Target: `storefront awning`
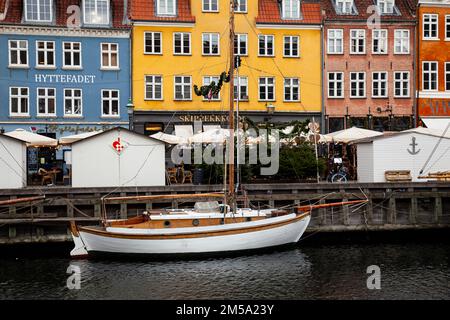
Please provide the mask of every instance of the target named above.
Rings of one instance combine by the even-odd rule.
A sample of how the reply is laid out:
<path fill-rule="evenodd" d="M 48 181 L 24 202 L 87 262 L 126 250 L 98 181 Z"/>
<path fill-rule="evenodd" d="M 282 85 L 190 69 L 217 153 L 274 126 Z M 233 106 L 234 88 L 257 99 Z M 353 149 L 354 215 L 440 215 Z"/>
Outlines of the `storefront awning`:
<path fill-rule="evenodd" d="M 9 132 L 5 133 L 5 135 L 15 138 L 22 141 L 26 142 L 27 147 L 55 147 L 58 145 L 58 141 L 55 139 L 50 138 L 42 135 L 27 131 L 23 129 L 16 129 L 16 130 Z"/>
<path fill-rule="evenodd" d="M 93 131 L 91 132 L 86 132 L 79 134 L 67 136 L 63 137 L 59 139 L 59 144 L 64 145 L 69 145 L 77 141 L 82 140 L 84 139 L 100 133 L 103 131 Z"/>
<path fill-rule="evenodd" d="M 427 128 L 442 132 L 443 133 L 446 129 L 447 127 L 450 123 L 450 117 L 421 117 L 421 119 L 426 126 Z"/>

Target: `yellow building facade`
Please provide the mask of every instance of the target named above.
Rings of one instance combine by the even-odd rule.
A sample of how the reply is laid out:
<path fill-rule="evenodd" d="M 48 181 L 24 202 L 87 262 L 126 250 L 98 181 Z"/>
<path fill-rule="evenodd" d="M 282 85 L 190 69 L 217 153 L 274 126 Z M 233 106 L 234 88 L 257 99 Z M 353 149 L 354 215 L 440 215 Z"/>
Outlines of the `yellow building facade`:
<path fill-rule="evenodd" d="M 219 96 L 210 100 L 195 94 L 193 87 L 208 84 L 229 69 L 230 60 L 229 31 L 229 0 L 212 1 L 206 0 L 176 0 L 175 16 L 158 16 L 158 1 L 138 1 L 132 4 L 133 29 L 132 34 L 132 84 L 135 130 L 148 134 L 165 129 L 168 124 L 187 123 L 193 120 L 202 120 L 207 123 L 223 122 L 223 116 L 229 107 L 229 83 L 224 84 Z M 270 109 L 271 122 L 288 122 L 313 116 L 320 117 L 322 105 L 322 92 L 320 7 L 316 4 L 307 4 L 299 1 L 298 19 L 283 19 L 283 10 L 276 0 L 242 1 L 235 15 L 235 32 L 239 43 L 237 53 L 241 58 L 241 65 L 238 70 L 240 81 L 235 73 L 235 85 L 240 87 L 239 112 L 257 122 L 266 120 Z M 154 12 L 142 14 L 145 5 L 152 7 Z"/>

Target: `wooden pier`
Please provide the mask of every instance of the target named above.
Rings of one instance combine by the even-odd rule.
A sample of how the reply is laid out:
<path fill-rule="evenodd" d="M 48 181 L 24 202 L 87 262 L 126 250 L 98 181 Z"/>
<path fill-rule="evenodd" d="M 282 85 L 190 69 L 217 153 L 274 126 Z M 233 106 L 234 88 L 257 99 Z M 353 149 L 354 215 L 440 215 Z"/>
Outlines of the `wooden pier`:
<path fill-rule="evenodd" d="M 348 206 L 337 208 L 325 208 L 313 211 L 310 225 L 307 232 L 337 232 L 418 229 L 435 229 L 450 228 L 450 182 L 429 182 L 427 183 L 382 183 L 360 184 L 356 183 L 334 184 L 327 183 L 301 184 L 253 184 L 245 185 L 246 197 L 241 199 L 242 203 L 246 202 L 255 208 L 280 207 L 284 206 L 288 208 L 301 205 L 357 200 L 367 195 L 369 201 L 366 205 Z M 222 191 L 223 185 L 173 185 L 168 187 L 110 188 L 82 188 L 60 187 L 30 188 L 15 190 L 0 190 L 0 201 L 15 202 L 7 200 L 45 195 L 45 198 L 31 203 L 7 205 L 0 206 L 0 244 L 64 241 L 70 241 L 71 237 L 68 229 L 69 221 L 75 220 L 83 224 L 96 224 L 101 218 L 101 197 L 107 194 L 111 197 L 172 194 L 192 194 L 218 192 Z M 127 200 L 108 201 L 106 207 L 109 218 L 125 218 L 133 216 L 145 210 L 164 208 L 179 208 L 192 206 L 194 202 L 202 199 L 197 196 L 183 201 L 175 197 L 168 199 L 155 197 L 152 201 L 131 199 Z"/>

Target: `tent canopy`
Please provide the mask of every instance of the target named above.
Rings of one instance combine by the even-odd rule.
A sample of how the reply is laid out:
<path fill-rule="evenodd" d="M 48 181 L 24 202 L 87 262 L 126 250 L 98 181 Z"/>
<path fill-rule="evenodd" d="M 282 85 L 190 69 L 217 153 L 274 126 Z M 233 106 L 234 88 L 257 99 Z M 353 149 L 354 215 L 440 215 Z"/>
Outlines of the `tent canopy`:
<path fill-rule="evenodd" d="M 421 117 L 421 119 L 427 127 L 428 128 L 434 130 L 439 131 L 442 133 L 445 131 L 447 127 L 450 123 L 450 117 Z"/>
<path fill-rule="evenodd" d="M 150 136 L 150 137 L 160 140 L 169 144 L 187 144 L 188 142 L 187 138 L 186 138 L 179 136 L 168 134 L 162 132 L 158 132 Z"/>
<path fill-rule="evenodd" d="M 356 140 L 378 136 L 383 135 L 383 133 L 381 132 L 354 127 L 348 129 L 337 131 L 323 136 L 327 141 L 334 142 L 349 143 Z"/>
<path fill-rule="evenodd" d="M 27 131 L 23 129 L 16 129 L 16 130 L 9 132 L 5 133 L 5 135 L 15 138 L 22 141 L 26 142 L 27 147 L 55 147 L 58 145 L 58 141 L 55 139 L 50 138 L 42 135 Z"/>
<path fill-rule="evenodd" d="M 192 143 L 223 143 L 230 138 L 230 130 L 228 129 L 213 129 L 207 131 L 196 134 L 189 138 L 189 142 Z"/>
<path fill-rule="evenodd" d="M 59 144 L 64 145 L 69 145 L 75 142 L 92 136 L 102 132 L 103 131 L 93 131 L 91 132 L 87 132 L 79 134 L 67 136 L 63 137 L 59 139 Z"/>

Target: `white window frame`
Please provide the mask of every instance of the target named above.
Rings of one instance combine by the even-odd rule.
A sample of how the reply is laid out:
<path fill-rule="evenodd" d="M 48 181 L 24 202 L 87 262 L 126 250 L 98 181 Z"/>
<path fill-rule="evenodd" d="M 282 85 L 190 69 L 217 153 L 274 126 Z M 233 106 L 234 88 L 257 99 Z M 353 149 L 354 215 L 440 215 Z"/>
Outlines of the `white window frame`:
<path fill-rule="evenodd" d="M 282 18 L 285 19 L 300 19 L 300 0 L 283 0 L 282 3 Z M 297 6 L 297 8 L 295 11 L 293 10 L 294 6 L 295 2 Z M 287 13 L 293 13 L 293 15 L 287 15 Z"/>
<path fill-rule="evenodd" d="M 335 6 L 336 4 L 336 10 L 338 14 L 352 14 L 353 10 L 353 0 L 336 0 Z M 340 4 L 342 4 L 342 9 L 340 8 Z M 346 4 L 349 5 L 347 8 Z M 348 12 L 347 10 L 348 8 Z"/>
<path fill-rule="evenodd" d="M 422 34 L 422 39 L 425 40 L 439 40 L 439 15 L 437 14 L 432 14 L 425 13 L 422 17 L 422 29 L 423 27 Z M 435 24 L 436 26 L 436 36 L 433 37 L 433 36 L 426 37 L 425 34 L 425 26 L 426 24 L 429 25 L 430 35 L 432 34 L 431 29 L 432 25 Z M 427 18 L 431 19 L 434 18 L 437 20 L 434 22 L 431 21 L 431 20 L 428 22 L 425 21 L 426 19 Z"/>
<path fill-rule="evenodd" d="M 202 78 L 202 82 L 205 86 L 210 84 L 212 80 L 213 81 L 214 81 L 217 86 L 217 84 L 220 78 L 219 76 L 203 76 Z M 211 99 L 206 99 L 208 98 L 203 97 L 203 101 L 219 101 L 221 100 L 220 93 L 220 91 L 217 95 L 217 97 L 212 96 Z"/>
<path fill-rule="evenodd" d="M 104 42 L 100 43 L 100 50 L 101 70 L 116 70 L 120 69 L 120 62 L 119 47 L 119 43 L 111 43 Z M 111 65 L 112 59 L 111 59 L 114 53 L 117 55 L 117 64 L 118 65 L 114 66 Z M 104 65 L 103 54 L 103 53 L 107 52 L 108 56 L 109 65 Z M 108 49 L 104 52 L 103 45 L 107 45 Z M 112 47 L 114 45 L 116 46 L 116 50 L 113 50 Z"/>
<path fill-rule="evenodd" d="M 56 110 L 57 106 L 56 99 L 56 88 L 50 88 L 38 87 L 36 90 L 36 113 L 37 117 L 56 117 Z M 40 113 L 39 110 L 39 102 L 40 98 L 45 100 L 45 113 Z M 52 113 L 48 112 L 49 108 L 49 102 L 50 98 L 54 100 L 54 112 Z M 41 90 L 45 90 L 45 94 L 43 96 L 39 94 L 40 89 Z M 49 90 L 53 90 L 54 94 L 53 96 L 49 94 Z"/>
<path fill-rule="evenodd" d="M 109 25 L 110 23 L 110 17 L 111 7 L 110 0 L 91 0 L 91 1 L 95 1 L 95 10 L 97 14 L 98 12 L 98 6 L 100 1 L 104 2 L 105 1 L 107 2 L 107 18 L 106 22 L 96 23 L 87 21 L 86 6 L 86 0 L 84 0 L 83 3 L 83 20 L 84 24 L 93 25 Z"/>
<path fill-rule="evenodd" d="M 202 33 L 202 55 L 207 56 L 220 56 L 220 34 L 218 33 Z M 217 53 L 212 53 L 213 51 L 213 38 L 216 37 L 217 37 Z M 207 37 L 209 41 L 209 48 L 208 48 L 210 52 L 208 53 L 205 52 L 205 47 L 204 43 L 205 41 L 205 37 Z"/>
<path fill-rule="evenodd" d="M 283 36 L 283 57 L 292 58 L 296 58 L 300 57 L 300 37 L 295 35 L 290 35 L 286 36 Z M 295 55 L 292 54 L 294 48 L 293 47 L 293 41 L 294 37 L 297 41 L 297 54 Z M 289 55 L 286 55 L 286 44 L 287 44 L 286 40 L 289 39 Z"/>
<path fill-rule="evenodd" d="M 450 62 L 445 62 L 444 67 L 444 77 L 445 87 L 445 91 L 450 91 Z"/>
<path fill-rule="evenodd" d="M 372 72 L 372 98 L 387 98 L 388 96 L 388 81 L 389 76 L 387 71 L 374 71 L 376 72 Z M 378 94 L 375 94 L 375 86 L 376 82 L 378 85 Z M 384 91 L 385 95 L 381 95 L 382 89 L 382 85 L 384 84 L 385 86 Z M 381 75 L 385 75 L 385 79 L 383 80 L 381 79 Z M 375 79 L 375 75 L 378 75 L 378 79 Z"/>
<path fill-rule="evenodd" d="M 244 56 L 248 56 L 248 34 L 240 33 L 236 33 L 235 35 L 237 39 L 237 46 L 235 42 L 235 55 Z M 245 54 L 241 53 L 241 51 L 242 47 L 240 45 L 241 41 L 240 39 L 242 36 L 245 40 Z"/>
<path fill-rule="evenodd" d="M 177 0 L 157 0 L 156 14 L 159 16 L 175 16 L 177 12 Z M 173 1 L 173 11 L 170 12 L 167 5 L 169 1 Z M 162 1 L 163 2 L 165 6 L 163 9 L 162 5 Z"/>
<path fill-rule="evenodd" d="M 283 96 L 284 102 L 298 102 L 301 100 L 300 95 L 300 79 L 297 77 L 291 77 L 287 78 L 283 78 Z M 294 89 L 297 89 L 297 99 L 292 98 L 294 94 L 293 91 Z M 289 91 L 289 97 L 287 100 L 286 98 L 287 88 Z M 297 84 L 294 84 L 295 81 L 297 81 Z M 285 83 L 288 81 L 290 83 Z"/>
<path fill-rule="evenodd" d="M 328 98 L 335 99 L 340 99 L 344 98 L 344 72 L 328 72 L 327 75 L 327 94 Z M 330 96 L 330 92 L 331 84 L 333 84 L 335 94 Z M 337 95 L 338 90 L 337 87 L 338 84 L 340 84 L 340 90 L 341 94 Z M 341 76 L 340 80 L 336 78 L 337 73 Z M 334 75 L 334 79 L 330 79 L 330 75 Z"/>
<path fill-rule="evenodd" d="M 438 91 L 439 87 L 439 65 L 438 61 L 422 61 L 422 90 L 425 91 L 429 92 L 432 91 Z M 436 69 L 435 73 L 436 77 L 436 88 L 434 89 L 425 89 L 425 73 L 424 68 L 427 63 L 431 65 L 432 64 L 436 64 Z M 431 79 L 431 75 L 435 72 L 428 71 L 429 72 L 426 72 L 430 74 L 430 79 Z M 431 80 L 430 83 L 428 84 L 432 84 Z"/>
<path fill-rule="evenodd" d="M 410 96 L 410 72 L 408 71 L 395 71 L 393 80 L 394 84 L 394 97 L 399 98 L 409 98 Z M 400 94 L 396 94 L 397 88 L 397 84 L 401 85 L 400 86 Z M 406 87 L 407 91 L 407 95 L 403 94 L 403 92 Z M 407 78 L 406 81 L 403 77 L 404 74 L 407 74 Z M 397 79 L 397 75 L 400 75 L 400 79 Z"/>
<path fill-rule="evenodd" d="M 394 32 L 394 54 L 409 54 L 410 52 L 410 30 L 408 29 L 395 29 Z M 407 51 L 403 51 L 403 45 L 405 41 L 407 44 Z M 399 43 L 401 50 L 397 50 L 397 44 Z M 403 36 L 406 31 L 407 37 Z M 397 34 L 401 33 L 400 34 L 400 35 Z"/>
<path fill-rule="evenodd" d="M 29 117 L 30 115 L 30 91 L 28 87 L 9 87 L 9 113 L 10 117 Z M 18 112 L 14 113 L 12 111 L 12 99 L 14 98 L 18 99 Z M 21 112 L 22 108 L 22 101 L 23 97 L 27 99 L 27 112 Z M 12 93 L 12 89 L 18 89 L 18 94 L 13 96 Z M 22 92 L 22 88 L 27 90 L 27 94 L 26 95 L 22 95 L 21 90 Z"/>
<path fill-rule="evenodd" d="M 69 118 L 79 118 L 83 117 L 83 90 L 80 88 L 64 88 L 63 93 L 63 103 L 64 117 Z M 75 106 L 73 102 L 79 99 L 80 101 L 80 114 L 66 113 L 66 100 L 70 100 L 71 102 L 71 111 L 73 112 Z M 80 92 L 80 97 L 78 98 L 75 97 L 74 92 L 77 90 L 81 91 Z M 67 98 L 66 95 L 66 91 L 70 91 L 72 92 L 71 97 Z"/>
<path fill-rule="evenodd" d="M 344 40 L 343 33 L 343 29 L 328 29 L 327 32 L 327 54 L 343 54 L 343 46 Z M 338 48 L 337 44 L 338 42 L 336 41 L 340 41 L 340 51 L 335 50 Z M 340 32 L 340 37 L 337 37 L 336 32 Z M 332 49 L 334 50 L 330 51 L 330 47 L 334 48 Z M 334 35 L 332 37 L 331 34 L 333 31 Z"/>
<path fill-rule="evenodd" d="M 174 100 L 177 101 L 192 101 L 192 76 L 191 76 L 178 75 L 174 76 Z M 183 97 L 183 98 L 177 98 L 176 95 L 176 89 L 177 85 L 181 85 L 181 90 Z M 188 86 L 189 88 L 189 98 L 184 98 L 185 95 L 185 86 Z M 177 84 L 176 79 L 179 77 L 181 77 L 183 81 L 181 84 Z M 184 82 L 184 81 L 187 77 L 189 79 L 189 83 Z"/>
<path fill-rule="evenodd" d="M 29 59 L 28 40 L 24 40 L 20 39 L 21 40 L 14 40 L 14 39 L 8 41 L 8 51 L 9 63 L 8 67 L 11 68 L 29 68 Z M 16 51 L 17 53 L 17 58 L 19 63 L 20 59 L 20 55 L 21 51 L 25 51 L 26 53 L 26 64 L 20 63 L 13 64 L 12 61 L 12 51 Z M 17 42 L 17 48 L 11 49 L 11 43 L 13 42 Z M 27 45 L 26 46 L 25 48 L 20 48 L 20 43 L 23 42 Z"/>
<path fill-rule="evenodd" d="M 102 118 L 120 118 L 120 90 L 116 89 L 102 89 L 101 92 L 101 110 Z M 103 103 L 108 100 L 110 114 L 105 114 L 104 112 Z M 117 114 L 112 114 L 112 105 L 114 101 L 117 101 Z M 109 92 L 109 95 L 106 99 L 103 95 L 104 92 Z M 117 98 L 112 97 L 112 92 L 117 92 Z"/>
<path fill-rule="evenodd" d="M 145 32 L 144 33 L 144 54 L 149 55 L 162 55 L 163 49 L 163 36 L 162 32 L 154 31 L 147 31 Z M 160 49 L 158 53 L 155 49 L 155 34 L 159 34 L 159 45 Z M 151 39 L 149 39 L 151 50 L 152 51 L 147 51 L 147 35 L 151 35 Z"/>
<path fill-rule="evenodd" d="M 366 54 L 366 30 L 364 29 L 351 29 L 350 32 L 350 54 L 355 54 L 359 55 Z M 363 40 L 363 50 L 361 53 L 359 50 L 359 41 L 362 40 Z M 353 45 L 352 44 L 353 40 L 355 40 L 358 42 L 357 43 L 356 47 L 358 51 L 354 51 L 353 49 Z M 353 32 L 356 32 L 356 37 L 353 36 Z"/>
<path fill-rule="evenodd" d="M 247 13 L 248 9 L 248 5 L 247 0 L 236 0 L 237 4 L 236 8 L 235 9 L 235 13 Z M 245 7 L 245 10 L 241 10 L 241 7 Z"/>
<path fill-rule="evenodd" d="M 259 77 L 258 80 L 258 101 L 275 101 L 276 99 L 276 78 L 274 77 Z M 267 96 L 269 96 L 269 88 L 272 87 L 273 89 L 273 98 L 271 99 Z M 261 97 L 262 92 L 263 93 L 265 94 L 265 98 L 261 98 Z M 272 84 L 269 84 L 269 79 L 272 79 Z M 263 79 L 265 83 L 260 83 Z"/>
<path fill-rule="evenodd" d="M 53 0 L 47 0 L 50 1 L 50 18 L 48 19 L 40 19 L 41 11 L 40 13 L 41 5 L 41 1 L 44 1 L 42 0 L 35 0 L 37 3 L 37 11 L 38 19 L 29 19 L 28 16 L 28 11 L 29 9 L 28 4 L 28 0 L 25 0 L 24 3 L 24 13 L 25 21 L 32 22 L 52 22 L 53 20 Z"/>
<path fill-rule="evenodd" d="M 445 15 L 445 41 L 450 41 L 450 15 Z"/>
<path fill-rule="evenodd" d="M 82 43 L 80 42 L 72 42 L 68 41 L 62 43 L 62 53 L 63 69 L 81 69 L 83 68 L 82 63 Z M 70 53 L 72 65 L 67 65 L 65 59 L 65 55 L 66 51 Z M 80 65 L 73 65 L 74 59 L 74 54 L 77 54 L 75 53 L 79 53 L 79 57 Z M 65 44 L 70 44 L 70 49 L 65 49 Z M 78 44 L 79 45 L 79 49 L 74 49 L 74 44 Z"/>
<path fill-rule="evenodd" d="M 372 54 L 381 55 L 389 54 L 388 53 L 388 30 L 386 29 L 373 29 L 372 32 Z M 378 40 L 378 50 L 375 50 L 375 40 Z M 381 48 L 380 43 L 384 43 L 384 48 L 383 46 L 384 51 L 379 49 Z"/>
<path fill-rule="evenodd" d="M 191 55 L 191 33 L 187 32 L 174 32 L 173 35 L 173 54 L 176 55 Z M 182 52 L 180 53 L 175 52 L 175 47 L 176 49 L 175 43 L 176 39 L 176 35 L 180 35 L 181 37 L 181 46 Z M 184 38 L 187 34 L 189 41 L 189 48 L 188 46 L 189 52 L 185 53 L 184 50 L 185 49 L 184 44 Z"/>
<path fill-rule="evenodd" d="M 164 94 L 163 90 L 164 88 L 163 84 L 164 80 L 162 75 L 145 75 L 144 78 L 144 100 L 149 101 L 161 101 L 163 100 Z M 153 94 L 152 98 L 147 95 L 147 89 L 148 85 L 152 87 Z M 161 88 L 161 94 L 160 98 L 156 97 L 156 90 L 154 89 L 158 86 L 162 87 Z M 160 82 L 156 82 L 156 77 L 160 77 Z M 153 79 L 150 81 L 148 81 L 148 77 L 149 78 Z"/>
<path fill-rule="evenodd" d="M 234 77 L 234 89 L 233 94 L 236 93 L 239 98 L 239 101 L 249 101 L 248 81 L 248 77 L 246 76 L 239 76 L 239 79 L 238 77 Z M 242 95 L 242 90 L 241 90 L 244 86 L 245 88 L 245 95 Z M 238 100 L 236 96 L 235 95 L 234 100 L 234 102 Z"/>
<path fill-rule="evenodd" d="M 263 57 L 274 57 L 275 55 L 275 36 L 273 35 L 260 34 L 259 36 L 258 34 L 258 56 Z M 268 54 L 268 48 L 267 46 L 269 42 L 268 39 L 272 39 L 272 54 Z M 263 37 L 264 37 L 264 54 L 261 54 L 261 45 L 260 38 Z"/>
<path fill-rule="evenodd" d="M 366 72 L 360 72 L 356 71 L 354 72 L 350 72 L 349 74 L 350 88 L 350 95 L 349 93 L 350 98 L 358 99 L 365 98 L 366 98 L 367 94 L 367 88 L 366 81 L 367 77 L 366 76 Z M 352 83 L 354 83 L 355 82 L 357 84 L 356 89 L 357 95 L 353 95 L 352 92 Z M 361 88 L 361 84 L 363 85 L 364 93 L 362 96 L 358 94 Z M 357 79 L 353 81 L 352 80 L 352 75 L 355 74 L 357 75 Z M 364 75 L 364 79 L 359 79 L 359 74 L 363 74 Z"/>
<path fill-rule="evenodd" d="M 212 12 L 216 13 L 219 12 L 219 8 L 220 4 L 219 5 L 219 0 L 202 0 L 202 12 Z M 215 2 L 217 7 L 217 9 L 215 10 L 211 9 L 212 7 L 213 2 Z M 207 4 L 209 5 L 209 9 L 205 9 L 205 4 Z"/>
<path fill-rule="evenodd" d="M 45 69 L 49 68 L 52 69 L 56 68 L 55 46 L 55 41 L 47 41 L 37 40 L 35 44 L 36 46 L 36 66 L 34 66 L 38 69 Z M 45 64 L 41 65 L 37 64 L 39 63 L 39 52 L 43 52 L 44 56 L 44 60 Z M 48 64 L 48 53 L 51 53 L 53 57 L 53 64 Z M 43 49 L 39 49 L 39 43 L 44 43 L 44 47 Z M 53 49 L 48 49 L 48 43 L 52 43 L 53 45 Z"/>
<path fill-rule="evenodd" d="M 394 14 L 395 12 L 395 0 L 378 0 L 377 3 L 377 5 L 381 14 Z M 392 10 L 387 10 L 388 8 L 392 8 Z M 392 4 L 392 6 L 387 6 L 390 4 Z"/>

